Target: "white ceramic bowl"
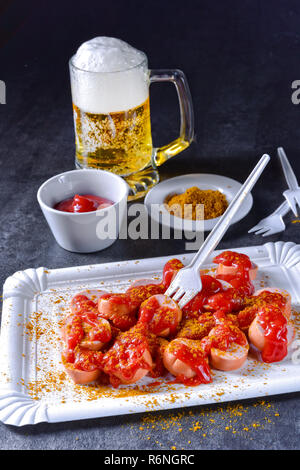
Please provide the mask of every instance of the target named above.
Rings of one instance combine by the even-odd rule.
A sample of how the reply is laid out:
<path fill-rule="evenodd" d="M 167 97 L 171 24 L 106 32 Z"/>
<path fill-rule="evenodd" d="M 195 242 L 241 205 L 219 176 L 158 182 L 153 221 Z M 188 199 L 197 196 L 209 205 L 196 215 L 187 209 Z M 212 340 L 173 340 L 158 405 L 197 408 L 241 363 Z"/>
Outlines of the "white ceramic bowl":
<path fill-rule="evenodd" d="M 74 170 L 59 174 L 49 179 L 40 186 L 37 195 L 38 202 L 52 232 L 58 244 L 66 250 L 74 252 L 85 253 L 100 251 L 111 245 L 118 237 L 120 228 L 127 209 L 128 185 L 121 177 L 109 172 L 93 169 L 85 169 L 83 170 Z M 63 200 L 74 196 L 76 194 L 92 194 L 112 200 L 114 204 L 107 208 L 98 211 L 77 213 L 62 212 L 53 208 L 55 204 Z"/>

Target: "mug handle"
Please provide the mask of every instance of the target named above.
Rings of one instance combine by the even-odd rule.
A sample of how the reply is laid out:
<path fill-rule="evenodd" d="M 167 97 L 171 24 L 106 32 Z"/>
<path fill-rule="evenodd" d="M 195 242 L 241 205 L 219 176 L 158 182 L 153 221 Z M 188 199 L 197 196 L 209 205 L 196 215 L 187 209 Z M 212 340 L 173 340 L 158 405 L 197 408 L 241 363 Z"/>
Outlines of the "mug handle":
<path fill-rule="evenodd" d="M 156 82 L 172 82 L 175 86 L 177 91 L 180 109 L 181 122 L 180 127 L 180 133 L 179 137 L 165 146 L 153 149 L 152 160 L 152 164 L 154 168 L 159 166 L 189 146 L 193 140 L 194 136 L 194 117 L 192 99 L 186 77 L 182 71 L 177 69 L 173 70 L 166 70 L 163 69 L 159 70 L 150 70 L 150 84 Z"/>

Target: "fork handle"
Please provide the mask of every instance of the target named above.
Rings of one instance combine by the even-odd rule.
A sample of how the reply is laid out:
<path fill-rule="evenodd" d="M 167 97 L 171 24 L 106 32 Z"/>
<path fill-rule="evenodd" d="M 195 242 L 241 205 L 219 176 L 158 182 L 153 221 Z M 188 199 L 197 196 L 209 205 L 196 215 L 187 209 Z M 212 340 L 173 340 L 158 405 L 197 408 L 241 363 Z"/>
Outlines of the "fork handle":
<path fill-rule="evenodd" d="M 285 153 L 283 148 L 279 147 L 277 150 L 280 161 L 288 186 L 291 190 L 295 190 L 299 189 L 298 181 Z"/>
<path fill-rule="evenodd" d="M 270 159 L 270 155 L 264 154 L 259 161 L 240 189 L 219 221 L 210 233 L 194 257 L 188 267 L 199 267 L 204 263 L 206 259 L 215 248 L 226 231 L 238 209 L 239 209 L 242 203 L 258 179 Z"/>
<path fill-rule="evenodd" d="M 283 216 L 287 214 L 290 210 L 290 208 L 289 204 L 286 200 L 270 215 L 278 215 Z"/>

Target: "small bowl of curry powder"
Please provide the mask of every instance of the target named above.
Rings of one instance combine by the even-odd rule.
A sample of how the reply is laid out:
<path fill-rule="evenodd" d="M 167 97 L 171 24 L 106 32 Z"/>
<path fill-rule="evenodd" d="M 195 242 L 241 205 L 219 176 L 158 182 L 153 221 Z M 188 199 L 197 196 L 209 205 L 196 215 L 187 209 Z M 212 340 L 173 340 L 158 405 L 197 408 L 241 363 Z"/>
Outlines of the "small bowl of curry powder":
<path fill-rule="evenodd" d="M 225 212 L 228 206 L 228 202 L 225 195 L 220 190 L 201 189 L 195 186 L 192 186 L 183 193 L 170 195 L 164 200 L 166 209 L 174 216 L 190 220 L 207 220 L 219 217 Z"/>
<path fill-rule="evenodd" d="M 201 234 L 205 231 L 210 231 L 216 225 L 227 208 L 242 186 L 242 184 L 231 178 L 220 175 L 203 173 L 193 173 L 166 179 L 151 188 L 145 197 L 144 202 L 148 214 L 153 221 L 162 225 L 166 230 L 174 229 L 179 239 L 182 233 L 187 236 L 191 235 L 191 239 L 197 233 Z M 245 199 L 239 210 L 231 220 L 230 225 L 235 223 L 245 217 L 251 209 L 253 204 L 253 199 L 250 192 Z M 163 236 L 169 236 L 167 230 Z"/>

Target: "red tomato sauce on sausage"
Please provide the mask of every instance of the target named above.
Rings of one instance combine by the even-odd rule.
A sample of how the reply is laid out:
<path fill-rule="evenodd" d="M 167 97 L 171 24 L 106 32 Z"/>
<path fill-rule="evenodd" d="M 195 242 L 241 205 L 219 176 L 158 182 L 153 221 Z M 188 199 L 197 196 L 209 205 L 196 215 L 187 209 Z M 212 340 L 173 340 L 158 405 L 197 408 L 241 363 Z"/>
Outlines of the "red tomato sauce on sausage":
<path fill-rule="evenodd" d="M 169 329 L 171 335 L 176 331 L 178 323 L 178 313 L 176 309 L 172 306 L 168 306 L 166 301 L 166 305 L 160 305 L 156 297 L 150 297 L 141 307 L 139 317 L 139 321 L 148 324 L 150 332 L 159 335 L 163 330 Z M 171 300 L 170 303 L 174 303 Z"/>
<path fill-rule="evenodd" d="M 162 294 L 165 292 L 165 288 L 163 284 L 146 284 L 148 285 L 133 286 L 128 288 L 126 292 L 129 296 L 131 300 L 134 305 L 139 306 L 146 300 L 150 297 L 157 294 Z"/>
<path fill-rule="evenodd" d="M 207 304 L 209 297 L 223 291 L 222 284 L 218 280 L 213 277 L 209 275 L 201 275 L 202 289 L 182 310 L 183 312 L 184 318 L 197 318 L 205 310 L 204 306 Z"/>
<path fill-rule="evenodd" d="M 240 294 L 237 290 L 238 289 L 230 288 L 223 292 L 220 292 L 211 296 L 207 300 L 207 308 L 210 310 L 216 310 L 223 309 L 228 312 L 237 311 L 242 307 L 243 303 L 244 296 Z"/>
<path fill-rule="evenodd" d="M 253 305 L 253 306 L 246 307 L 246 308 L 240 311 L 237 315 L 238 324 L 240 328 L 244 329 L 248 329 L 252 322 L 256 316 L 258 310 L 258 306 L 257 305 Z"/>
<path fill-rule="evenodd" d="M 246 298 L 245 303 L 247 306 L 237 314 L 238 319 L 239 327 L 243 329 L 247 329 L 250 325 L 254 319 L 258 312 L 259 308 L 268 305 L 272 305 L 277 307 L 283 312 L 287 301 L 285 297 L 281 293 L 271 292 L 266 290 L 260 293 L 259 295 Z"/>
<path fill-rule="evenodd" d="M 89 194 L 81 195 L 76 194 L 73 198 L 69 198 L 62 201 L 58 203 L 54 206 L 54 209 L 65 212 L 78 213 L 95 211 L 109 206 L 114 204 L 114 202 L 108 199 L 101 197 Z"/>
<path fill-rule="evenodd" d="M 111 330 L 108 324 L 103 324 L 104 320 L 101 321 L 96 312 L 89 311 L 85 312 L 82 312 L 79 314 L 70 315 L 66 320 L 65 325 L 66 344 L 69 349 L 74 349 L 82 340 L 86 338 L 90 341 L 98 341 L 104 343 L 110 341 L 111 337 Z"/>
<path fill-rule="evenodd" d="M 88 311 L 97 311 L 97 304 L 91 300 L 86 296 L 82 294 L 76 294 L 78 295 L 74 296 L 71 302 L 71 307 L 72 313 L 78 313 Z"/>
<path fill-rule="evenodd" d="M 244 346 L 247 345 L 247 340 L 244 334 L 238 327 L 233 324 L 229 322 L 223 322 L 215 327 L 211 332 L 212 334 L 204 338 L 201 342 L 203 349 L 208 355 L 212 347 L 225 351 L 227 351 L 231 344 L 234 343 Z"/>
<path fill-rule="evenodd" d="M 212 296 L 208 300 L 208 308 L 213 310 L 224 309 L 229 312 L 233 311 L 237 311 L 241 309 L 243 305 L 244 298 L 253 294 L 254 292 L 254 286 L 251 281 L 249 272 L 252 265 L 250 258 L 247 255 L 230 251 L 224 251 L 212 260 L 217 264 L 222 264 L 225 266 L 233 266 L 235 269 L 235 275 L 216 275 L 217 279 L 224 280 L 233 286 L 223 292 L 219 292 Z"/>
<path fill-rule="evenodd" d="M 103 357 L 104 369 L 105 373 L 109 374 L 111 383 L 115 388 L 122 382 L 114 375 L 117 373 L 121 373 L 124 378 L 128 381 L 132 379 L 139 368 L 150 370 L 151 368 L 147 362 L 143 358 L 144 352 L 150 348 L 147 339 L 147 328 L 142 324 L 137 324 L 128 331 L 123 333 L 118 336 L 112 348 L 109 349 Z"/>
<path fill-rule="evenodd" d="M 257 297 L 258 298 L 257 303 L 263 302 L 266 304 L 271 304 L 276 305 L 279 309 L 283 310 L 285 307 L 287 301 L 285 297 L 281 294 L 277 292 L 271 292 L 267 290 L 262 291 Z"/>
<path fill-rule="evenodd" d="M 184 267 L 184 264 L 179 260 L 175 258 L 170 260 L 165 264 L 163 271 L 163 283 L 166 289 L 167 288 L 168 288 L 174 276 L 178 271 Z"/>
<path fill-rule="evenodd" d="M 76 346 L 80 343 L 84 336 L 84 331 L 82 325 L 82 321 L 79 315 L 73 315 L 69 317 L 68 316 L 65 326 L 66 334 L 66 338 L 65 342 L 66 342 L 67 349 L 72 350 L 74 350 Z"/>
<path fill-rule="evenodd" d="M 67 365 L 71 364 L 76 369 L 84 371 L 92 371 L 98 369 L 102 370 L 103 364 L 103 353 L 100 351 L 95 351 L 78 348 L 74 350 L 65 350 L 62 355 L 63 362 L 69 364 Z"/>
<path fill-rule="evenodd" d="M 173 383 L 182 383 L 188 386 L 196 386 L 202 384 L 209 383 L 212 381 L 210 368 L 208 363 L 207 356 L 200 346 L 200 341 L 199 343 L 199 347 L 190 347 L 183 343 L 176 344 L 172 349 L 172 353 L 176 358 L 180 360 L 186 364 L 194 371 L 196 375 L 192 378 L 188 378 L 182 374 L 177 376 Z"/>
<path fill-rule="evenodd" d="M 287 321 L 279 308 L 275 306 L 269 305 L 260 309 L 258 316 L 258 322 L 264 330 L 265 345 L 261 354 L 263 361 L 269 363 L 281 361 L 287 354 Z"/>
<path fill-rule="evenodd" d="M 249 271 L 252 266 L 252 263 L 250 259 L 247 255 L 227 250 L 223 252 L 219 255 L 214 258 L 213 262 L 217 264 L 222 264 L 225 266 L 232 266 L 236 268 L 236 272 L 235 277 L 243 277 L 249 275 Z"/>
<path fill-rule="evenodd" d="M 99 303 L 98 310 L 100 316 L 112 322 L 113 326 L 123 331 L 129 330 L 133 326 L 134 326 L 137 320 L 136 317 L 137 306 L 132 301 L 129 295 L 125 293 L 108 293 L 102 295 L 99 299 Z M 101 303 L 101 300 L 105 300 L 108 299 L 110 303 L 110 307 L 109 312 L 105 313 L 102 312 L 100 307 Z M 128 313 L 124 313 L 120 314 L 118 309 L 119 305 L 120 307 L 125 306 Z"/>
<path fill-rule="evenodd" d="M 153 366 L 149 373 L 149 377 L 156 378 L 164 376 L 166 372 L 163 362 L 163 352 L 164 348 L 168 345 L 168 341 L 153 334 L 149 332 L 148 339 L 149 347 L 153 362 Z"/>

